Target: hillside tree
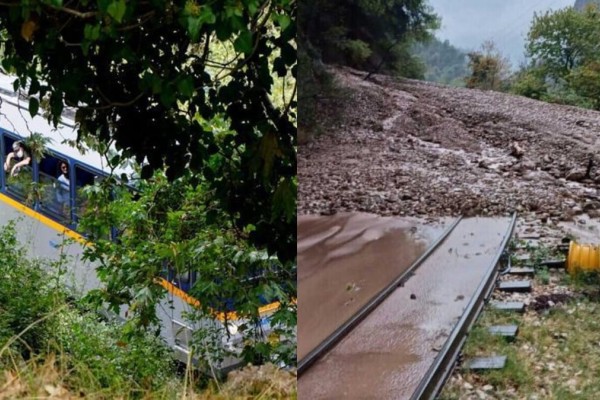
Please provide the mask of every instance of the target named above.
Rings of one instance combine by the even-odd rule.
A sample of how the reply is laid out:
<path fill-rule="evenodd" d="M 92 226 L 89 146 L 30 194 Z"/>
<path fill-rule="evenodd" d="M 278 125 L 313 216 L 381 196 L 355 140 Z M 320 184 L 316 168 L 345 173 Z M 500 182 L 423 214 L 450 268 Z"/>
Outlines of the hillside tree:
<path fill-rule="evenodd" d="M 462 51 L 451 44 L 448 40 L 442 41 L 434 37 L 431 41 L 417 43 L 412 50 L 413 54 L 422 60 L 426 67 L 425 80 L 460 86 L 464 86 L 464 78 L 468 75 L 467 56 L 466 52 Z"/>
<path fill-rule="evenodd" d="M 555 11 L 550 11 L 534 16 L 527 40 L 526 47 L 530 61 L 529 65 L 516 76 L 512 91 L 526 96 L 557 103 L 600 109 L 598 98 L 598 65 L 600 61 L 600 9 L 592 3 L 579 9 L 570 7 Z"/>
<path fill-rule="evenodd" d="M 542 14 L 535 14 L 532 24 L 528 34 L 526 48 L 533 65 L 541 66 L 545 69 L 547 76 L 556 79 L 564 78 L 575 68 L 582 65 L 587 61 L 599 57 L 600 51 L 600 11 L 595 6 L 586 7 L 584 11 L 580 12 L 570 7 L 556 11 L 548 11 Z"/>
<path fill-rule="evenodd" d="M 501 54 L 492 41 L 487 41 L 482 44 L 480 51 L 472 52 L 468 54 L 469 62 L 469 67 L 471 71 L 470 75 L 466 79 L 466 86 L 469 88 L 477 88 L 487 90 L 495 90 L 497 91 L 506 89 L 507 80 L 510 74 L 510 63 L 508 59 Z"/>

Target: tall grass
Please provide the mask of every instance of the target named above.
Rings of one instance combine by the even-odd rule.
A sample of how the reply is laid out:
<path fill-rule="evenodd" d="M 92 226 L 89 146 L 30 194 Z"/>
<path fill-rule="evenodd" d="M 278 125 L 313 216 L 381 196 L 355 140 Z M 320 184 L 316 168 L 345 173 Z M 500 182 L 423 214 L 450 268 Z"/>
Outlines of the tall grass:
<path fill-rule="evenodd" d="M 246 372 L 248 384 L 240 386 L 240 379 L 233 379 L 220 387 L 198 374 L 180 374 L 168 348 L 164 344 L 158 336 L 141 333 L 124 335 L 120 325 L 105 320 L 72 300 L 51 273 L 64 269 L 47 261 L 29 259 L 16 238 L 14 222 L 0 229 L 0 398 L 86 398 L 109 399 L 119 398 L 186 399 L 271 398 L 295 398 L 295 377 L 291 374 L 268 367 L 255 374 Z"/>

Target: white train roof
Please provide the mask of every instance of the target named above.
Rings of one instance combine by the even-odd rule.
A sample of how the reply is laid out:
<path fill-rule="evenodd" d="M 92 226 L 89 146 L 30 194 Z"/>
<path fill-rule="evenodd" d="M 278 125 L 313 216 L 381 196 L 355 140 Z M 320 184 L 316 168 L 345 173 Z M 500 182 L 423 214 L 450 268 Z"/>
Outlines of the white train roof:
<path fill-rule="evenodd" d="M 50 150 L 81 162 L 109 174 L 110 170 L 105 158 L 95 151 L 87 149 L 83 155 L 77 148 L 69 145 L 67 141 L 74 142 L 77 138 L 77 130 L 75 122 L 69 116 L 75 113 L 71 110 L 66 111 L 61 118 L 61 122 L 56 128 L 39 114 L 31 118 L 28 108 L 29 104 L 27 96 L 14 92 L 13 83 L 16 78 L 0 73 L 0 127 L 25 139 L 33 133 L 39 133 L 51 140 L 46 147 Z M 129 176 L 133 173 L 133 169 L 129 167 L 119 168 L 114 172 L 119 174 L 125 173 Z"/>

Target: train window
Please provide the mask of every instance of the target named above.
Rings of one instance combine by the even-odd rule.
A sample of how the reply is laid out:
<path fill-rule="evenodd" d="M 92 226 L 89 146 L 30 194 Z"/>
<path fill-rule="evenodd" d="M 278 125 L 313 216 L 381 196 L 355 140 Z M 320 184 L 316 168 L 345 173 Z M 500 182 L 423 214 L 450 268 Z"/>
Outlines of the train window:
<path fill-rule="evenodd" d="M 175 273 L 173 278 L 172 283 L 184 291 L 188 292 L 196 281 L 196 272 L 192 271 L 186 271 L 181 273 Z"/>
<path fill-rule="evenodd" d="M 101 181 L 102 177 L 79 165 L 76 165 L 74 169 L 75 173 L 73 177 L 75 184 L 75 205 L 74 210 L 75 221 L 77 221 L 87 213 L 90 206 L 90 193 L 85 189 Z M 93 230 L 80 230 L 81 233 L 92 239 L 97 238 L 110 239 L 111 235 L 111 227 L 97 225 L 92 228 L 88 226 L 88 228 Z"/>
<path fill-rule="evenodd" d="M 71 177 L 70 168 L 68 162 L 64 159 L 59 158 L 52 155 L 46 155 L 39 165 L 40 206 L 42 211 L 57 219 L 64 224 L 69 225 L 71 218 L 71 197 L 70 193 Z"/>
<path fill-rule="evenodd" d="M 29 203 L 33 203 L 33 171 L 31 167 L 32 161 L 30 153 L 22 141 L 17 140 L 5 135 L 4 140 L 5 155 L 4 156 L 4 169 L 7 191 L 22 201 Z"/>
<path fill-rule="evenodd" d="M 76 209 L 75 210 L 77 216 L 79 217 L 83 216 L 89 205 L 89 200 L 85 190 L 86 187 L 93 184 L 94 180 L 95 174 L 79 166 L 75 166 L 75 186 L 76 190 L 75 205 Z"/>

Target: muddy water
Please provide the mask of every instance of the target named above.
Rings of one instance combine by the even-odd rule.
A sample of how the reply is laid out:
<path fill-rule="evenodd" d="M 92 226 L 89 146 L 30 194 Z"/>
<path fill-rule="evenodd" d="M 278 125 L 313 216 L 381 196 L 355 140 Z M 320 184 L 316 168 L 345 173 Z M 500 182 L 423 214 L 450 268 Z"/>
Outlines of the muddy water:
<path fill-rule="evenodd" d="M 493 262 L 509 226 L 509 218 L 474 218 L 463 220 L 433 254 L 427 258 L 408 281 L 394 292 L 333 349 L 302 375 L 298 381 L 298 399 L 409 399 L 414 392 L 444 345 L 482 280 L 493 268 Z"/>
<path fill-rule="evenodd" d="M 380 217 L 375 215 L 362 213 L 345 213 L 332 216 L 298 216 L 298 360 L 302 358 L 332 333 L 396 277 L 407 269 L 443 231 L 451 219 L 446 219 L 434 224 L 413 218 Z"/>

